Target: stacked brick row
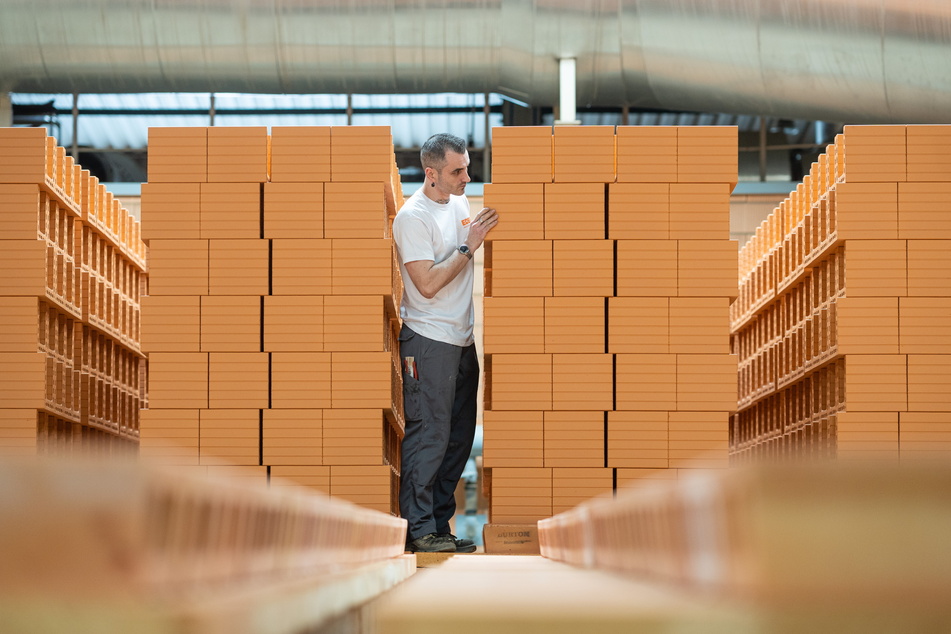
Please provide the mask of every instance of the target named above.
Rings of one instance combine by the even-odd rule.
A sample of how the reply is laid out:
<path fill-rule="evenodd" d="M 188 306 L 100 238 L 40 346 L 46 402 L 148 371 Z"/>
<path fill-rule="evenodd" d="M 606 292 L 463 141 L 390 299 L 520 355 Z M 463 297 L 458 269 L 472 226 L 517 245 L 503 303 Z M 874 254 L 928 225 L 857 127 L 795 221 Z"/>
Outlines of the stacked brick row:
<path fill-rule="evenodd" d="M 731 454 L 735 461 L 813 457 L 896 459 L 947 458 L 951 452 L 951 221 L 947 215 L 951 200 L 951 126 L 900 125 L 896 126 L 847 126 L 793 193 L 763 223 L 741 252 L 740 295 L 732 314 L 734 344 L 739 357 L 740 384 L 739 409 L 731 424 Z"/>
<path fill-rule="evenodd" d="M 0 284 L 0 452 L 5 454 L 82 453 L 108 454 L 135 450 L 139 433 L 139 411 L 145 401 L 144 358 L 139 348 L 140 289 L 145 279 L 145 249 L 138 224 L 105 187 L 67 155 L 44 128 L 4 128 L 0 130 L 0 267 L 5 272 Z"/>
<path fill-rule="evenodd" d="M 142 194 L 143 233 L 150 246 L 151 289 L 143 302 L 143 347 L 150 357 L 150 406 L 143 414 L 142 455 L 170 463 L 217 469 L 219 465 L 241 466 L 255 480 L 303 484 L 384 512 L 394 511 L 402 422 L 396 337 L 400 282 L 388 226 L 401 194 L 396 176 L 390 130 L 384 127 L 285 127 L 287 128 L 209 128 L 151 128 L 148 179 Z"/>
<path fill-rule="evenodd" d="M 680 587 L 718 599 L 720 606 L 735 601 L 780 613 L 817 612 L 826 628 L 833 613 L 837 631 L 850 613 L 867 618 L 872 605 L 877 620 L 908 614 L 908 602 L 915 603 L 914 620 L 948 611 L 945 589 L 951 579 L 947 559 L 949 469 L 947 464 L 899 468 L 896 463 L 868 463 L 858 468 L 831 461 L 800 465 L 769 465 L 698 472 L 678 481 L 656 481 L 618 491 L 616 497 L 592 499 L 571 510 L 538 522 L 541 555 L 577 566 L 607 570 Z"/>
<path fill-rule="evenodd" d="M 729 417 L 736 406 L 736 361 L 729 348 L 729 303 L 736 294 L 737 245 L 729 239 L 729 198 L 737 176 L 736 129 L 724 127 L 597 127 L 497 128 L 493 134 L 493 183 L 485 186 L 485 205 L 500 210 L 500 223 L 485 246 L 484 344 L 486 379 L 484 423 L 484 461 L 490 498 L 490 522 L 498 524 L 533 523 L 636 478 L 677 476 L 678 470 L 727 465 Z"/>

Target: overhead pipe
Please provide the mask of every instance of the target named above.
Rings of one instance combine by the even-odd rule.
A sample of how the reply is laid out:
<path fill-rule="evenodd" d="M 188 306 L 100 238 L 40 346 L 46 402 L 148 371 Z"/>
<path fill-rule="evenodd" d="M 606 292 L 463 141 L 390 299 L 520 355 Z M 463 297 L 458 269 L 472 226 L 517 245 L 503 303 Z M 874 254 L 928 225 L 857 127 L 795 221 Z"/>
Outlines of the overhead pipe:
<path fill-rule="evenodd" d="M 569 50 L 576 61 L 576 103 L 610 107 L 623 106 L 858 123 L 951 123 L 951 2 L 892 0 L 546 0 L 473 0 L 463 3 L 434 0 L 325 0 L 319 3 L 296 0 L 177 0 L 168 3 L 133 0 L 3 0 L 0 4 L 0 92 L 87 93 L 150 91 L 375 94 L 457 92 L 496 92 L 537 107 L 556 106 L 560 97 L 559 57 Z"/>

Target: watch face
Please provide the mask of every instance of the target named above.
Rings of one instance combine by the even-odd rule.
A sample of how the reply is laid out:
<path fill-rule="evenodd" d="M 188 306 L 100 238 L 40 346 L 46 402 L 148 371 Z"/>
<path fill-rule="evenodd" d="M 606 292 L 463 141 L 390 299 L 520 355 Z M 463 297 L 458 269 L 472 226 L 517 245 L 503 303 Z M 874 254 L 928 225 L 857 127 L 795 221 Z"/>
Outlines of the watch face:
<path fill-rule="evenodd" d="M 464 245 L 463 245 L 459 247 L 459 249 L 462 253 L 467 254 L 469 253 L 469 249 L 468 246 Z"/>

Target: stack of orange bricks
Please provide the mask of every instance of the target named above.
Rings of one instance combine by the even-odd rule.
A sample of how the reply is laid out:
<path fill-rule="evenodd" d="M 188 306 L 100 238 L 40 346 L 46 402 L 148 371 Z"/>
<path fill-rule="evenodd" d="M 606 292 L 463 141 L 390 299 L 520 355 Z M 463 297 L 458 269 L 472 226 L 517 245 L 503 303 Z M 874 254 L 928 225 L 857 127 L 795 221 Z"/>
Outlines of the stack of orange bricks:
<path fill-rule="evenodd" d="M 951 453 L 951 222 L 951 126 L 898 125 L 894 126 L 846 126 L 796 190 L 767 218 L 741 253 L 741 290 L 732 315 L 735 344 L 740 358 L 740 407 L 731 428 L 731 452 L 737 461 L 824 456 L 865 459 L 946 459 Z"/>
<path fill-rule="evenodd" d="M 502 127 L 493 130 L 493 183 L 485 185 L 485 205 L 500 210 L 500 225 L 489 234 L 485 256 L 484 345 L 486 378 L 484 425 L 484 456 L 490 500 L 490 521 L 495 524 L 526 524 L 561 512 L 588 498 L 643 477 L 676 477 L 680 469 L 723 467 L 728 463 L 728 417 L 736 408 L 737 363 L 730 353 L 729 303 L 736 295 L 737 244 L 729 239 L 729 199 L 737 177 L 737 129 L 730 127 L 595 127 Z"/>
<path fill-rule="evenodd" d="M 143 346 L 150 358 L 150 403 L 142 415 L 142 455 L 163 462 L 219 470 L 218 465 L 240 466 L 258 482 L 296 482 L 387 513 L 394 510 L 402 429 L 401 382 L 395 339 L 400 283 L 388 226 L 401 198 L 389 127 L 275 127 L 270 136 L 264 127 L 212 128 L 151 128 L 149 143 L 149 179 L 142 192 L 143 233 L 150 246 L 150 289 L 143 301 Z"/>
<path fill-rule="evenodd" d="M 144 400 L 144 357 L 139 348 L 140 287 L 145 277 L 145 247 L 140 238 L 139 225 L 97 179 L 81 168 L 43 128 L 0 128 L 0 267 L 4 272 L 0 287 L 0 452 L 6 454 L 69 453 L 108 454 L 133 450 L 138 438 L 138 414 Z"/>

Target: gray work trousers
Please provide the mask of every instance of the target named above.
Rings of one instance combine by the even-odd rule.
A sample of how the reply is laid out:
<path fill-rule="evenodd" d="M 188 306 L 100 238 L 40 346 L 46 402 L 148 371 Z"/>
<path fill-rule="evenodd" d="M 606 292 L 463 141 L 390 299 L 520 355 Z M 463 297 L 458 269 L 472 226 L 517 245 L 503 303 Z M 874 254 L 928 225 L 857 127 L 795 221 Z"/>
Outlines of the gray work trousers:
<path fill-rule="evenodd" d="M 401 516 L 408 521 L 408 541 L 433 533 L 449 533 L 451 520 L 456 512 L 455 489 L 469 457 L 475 433 L 477 410 L 477 398 L 480 370 L 475 345 L 462 347 L 425 338 L 403 324 L 400 335 L 400 355 L 403 362 L 403 388 L 405 423 L 405 434 L 402 444 L 399 500 Z M 414 358 L 416 376 L 407 368 L 406 357 Z"/>

